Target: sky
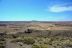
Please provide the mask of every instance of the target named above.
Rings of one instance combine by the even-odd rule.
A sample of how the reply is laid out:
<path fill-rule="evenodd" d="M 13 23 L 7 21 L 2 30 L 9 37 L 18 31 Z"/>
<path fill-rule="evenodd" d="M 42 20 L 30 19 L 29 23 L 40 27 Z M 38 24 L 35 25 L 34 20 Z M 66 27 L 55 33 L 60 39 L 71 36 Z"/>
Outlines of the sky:
<path fill-rule="evenodd" d="M 0 21 L 29 21 L 33 20 L 42 21 L 72 21 L 72 0 L 0 0 Z"/>

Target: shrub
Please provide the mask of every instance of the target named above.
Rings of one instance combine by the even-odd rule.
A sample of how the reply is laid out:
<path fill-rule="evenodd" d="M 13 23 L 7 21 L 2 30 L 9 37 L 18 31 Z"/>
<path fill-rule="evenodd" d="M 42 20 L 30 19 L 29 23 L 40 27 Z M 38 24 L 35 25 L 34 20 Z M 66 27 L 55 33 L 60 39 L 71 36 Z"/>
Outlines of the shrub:
<path fill-rule="evenodd" d="M 23 40 L 23 43 L 27 44 L 31 44 L 35 43 L 35 40 L 33 38 L 29 37 L 25 37 Z"/>
<path fill-rule="evenodd" d="M 46 44 L 39 44 L 37 45 L 38 44 L 34 45 L 33 44 L 32 48 L 48 48 L 48 45 Z"/>
<path fill-rule="evenodd" d="M 0 48 L 5 48 L 5 46 L 0 46 Z"/>
<path fill-rule="evenodd" d="M 0 41 L 5 41 L 5 39 L 4 38 L 0 38 Z"/>
<path fill-rule="evenodd" d="M 48 48 L 48 45 L 44 44 L 40 45 L 41 48 Z"/>
<path fill-rule="evenodd" d="M 38 45 L 33 45 L 32 48 L 40 48 L 40 46 Z"/>
<path fill-rule="evenodd" d="M 25 44 L 31 44 L 35 43 L 35 40 L 33 38 L 29 37 L 23 37 L 25 38 L 15 39 L 10 42 L 21 42 Z"/>
<path fill-rule="evenodd" d="M 64 47 L 62 48 L 72 48 L 72 44 L 66 44 L 62 46 Z"/>

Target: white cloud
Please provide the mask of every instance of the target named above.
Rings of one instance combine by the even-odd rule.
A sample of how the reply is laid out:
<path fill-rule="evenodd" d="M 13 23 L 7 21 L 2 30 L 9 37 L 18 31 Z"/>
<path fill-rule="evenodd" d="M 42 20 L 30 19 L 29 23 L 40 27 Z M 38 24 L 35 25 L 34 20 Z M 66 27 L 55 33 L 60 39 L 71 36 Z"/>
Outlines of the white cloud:
<path fill-rule="evenodd" d="M 68 11 L 72 11 L 72 6 L 65 6 L 53 5 L 55 6 L 51 6 L 49 9 L 50 12 L 63 12 Z"/>

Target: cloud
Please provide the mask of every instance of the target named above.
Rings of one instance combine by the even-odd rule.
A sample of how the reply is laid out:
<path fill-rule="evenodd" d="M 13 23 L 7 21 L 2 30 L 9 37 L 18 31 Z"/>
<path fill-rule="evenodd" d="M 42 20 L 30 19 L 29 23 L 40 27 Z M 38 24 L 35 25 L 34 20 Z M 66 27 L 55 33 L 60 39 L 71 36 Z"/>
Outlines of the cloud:
<path fill-rule="evenodd" d="M 72 11 L 72 6 L 66 6 L 54 5 L 55 6 L 51 6 L 49 9 L 50 12 L 63 12 L 68 11 Z"/>

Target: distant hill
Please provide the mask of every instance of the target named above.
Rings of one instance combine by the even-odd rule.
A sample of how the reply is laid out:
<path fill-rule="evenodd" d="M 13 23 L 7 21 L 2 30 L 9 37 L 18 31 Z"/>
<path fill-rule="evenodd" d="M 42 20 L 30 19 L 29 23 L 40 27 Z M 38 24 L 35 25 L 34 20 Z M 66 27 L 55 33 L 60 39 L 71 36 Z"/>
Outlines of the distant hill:
<path fill-rule="evenodd" d="M 0 23 L 30 23 L 35 22 L 38 23 L 36 22 L 43 23 L 72 23 L 72 21 L 37 21 L 31 20 L 33 21 L 0 21 Z"/>

